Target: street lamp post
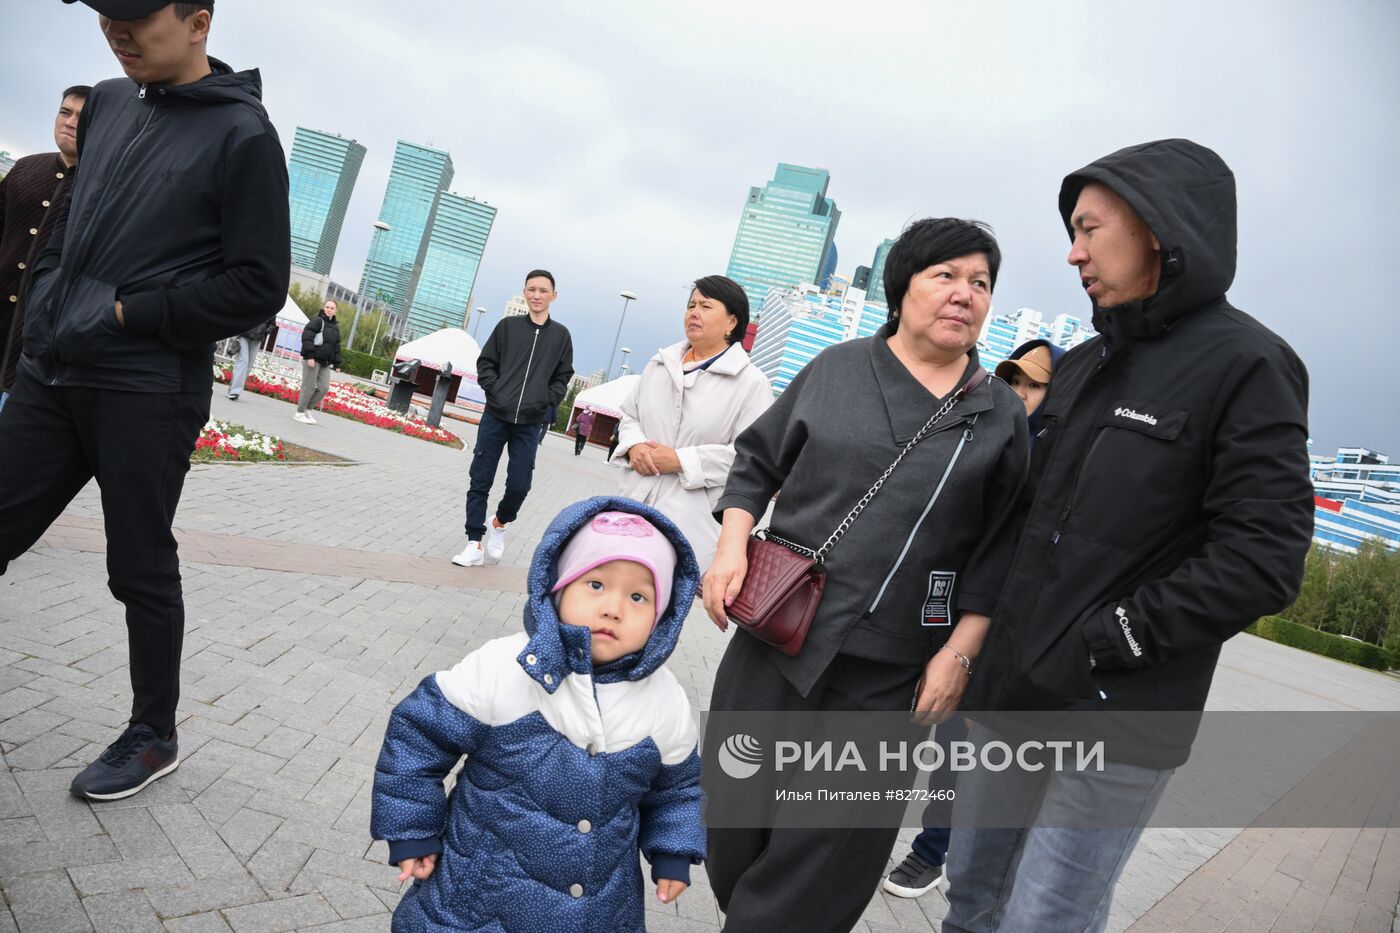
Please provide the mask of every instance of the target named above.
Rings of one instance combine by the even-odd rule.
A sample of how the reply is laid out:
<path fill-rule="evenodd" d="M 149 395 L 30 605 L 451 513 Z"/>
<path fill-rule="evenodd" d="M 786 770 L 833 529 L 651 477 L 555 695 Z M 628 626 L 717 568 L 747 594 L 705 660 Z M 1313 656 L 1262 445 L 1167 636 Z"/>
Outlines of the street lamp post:
<path fill-rule="evenodd" d="M 358 303 L 356 307 L 356 312 L 346 346 L 350 349 L 354 350 L 354 340 L 360 318 L 364 310 L 367 288 L 363 288 L 365 278 L 362 272 L 362 292 L 358 297 Z M 381 220 L 377 220 L 373 225 L 375 230 L 387 232 L 392 228 Z"/>
<path fill-rule="evenodd" d="M 608 368 L 605 374 L 605 381 L 611 378 L 613 361 L 616 355 L 625 318 L 627 307 L 629 302 L 637 299 L 637 297 L 632 291 L 623 291 L 618 294 L 624 299 L 619 325 L 612 350 L 610 354 Z"/>
<path fill-rule="evenodd" d="M 479 306 L 475 310 L 475 314 L 479 315 L 472 325 L 472 336 L 475 337 L 479 323 L 483 320 L 487 313 L 487 309 L 485 307 Z"/>
<path fill-rule="evenodd" d="M 627 362 L 628 357 L 632 351 L 630 347 L 621 348 L 622 357 L 619 370 L 620 374 L 624 374 L 628 371 Z"/>

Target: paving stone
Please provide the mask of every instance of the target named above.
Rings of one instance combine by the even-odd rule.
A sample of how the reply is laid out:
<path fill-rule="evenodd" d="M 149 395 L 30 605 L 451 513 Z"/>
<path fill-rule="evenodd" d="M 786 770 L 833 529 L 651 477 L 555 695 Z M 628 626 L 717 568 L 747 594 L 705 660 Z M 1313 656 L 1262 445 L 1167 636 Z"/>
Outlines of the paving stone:
<path fill-rule="evenodd" d="M 230 933 L 230 928 L 221 914 L 210 912 L 165 920 L 164 927 L 168 933 Z"/>
<path fill-rule="evenodd" d="M 225 919 L 236 933 L 281 933 L 341 920 L 323 897 L 313 894 L 286 898 L 274 901 L 231 908 L 224 911 Z"/>
<path fill-rule="evenodd" d="M 145 858 L 73 867 L 68 870 L 74 886 L 82 897 L 141 888 L 153 881 L 176 884 L 191 883 L 194 879 L 178 855 L 160 858 Z"/>
<path fill-rule="evenodd" d="M 268 840 L 248 862 L 248 869 L 268 893 L 274 895 L 285 892 L 311 856 L 313 851 L 310 846 Z"/>
<path fill-rule="evenodd" d="M 119 892 L 82 898 L 82 904 L 96 933 L 165 933 L 165 928 L 144 894 L 136 891 Z"/>
<path fill-rule="evenodd" d="M 245 875 L 181 884 L 154 884 L 146 889 L 146 895 L 160 916 L 166 919 L 206 913 L 267 900 L 267 893 L 251 876 Z"/>
<path fill-rule="evenodd" d="M 92 925 L 66 873 L 61 870 L 52 870 L 34 874 L 0 879 L 0 885 L 19 929 L 25 931 L 42 931 L 46 933 L 91 933 Z"/>

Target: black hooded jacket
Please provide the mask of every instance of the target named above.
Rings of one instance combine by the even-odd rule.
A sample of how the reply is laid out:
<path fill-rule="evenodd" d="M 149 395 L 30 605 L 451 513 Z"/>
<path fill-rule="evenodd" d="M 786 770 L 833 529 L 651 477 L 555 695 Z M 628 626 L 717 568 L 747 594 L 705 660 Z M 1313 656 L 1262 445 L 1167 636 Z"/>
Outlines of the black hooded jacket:
<path fill-rule="evenodd" d="M 125 78 L 102 82 L 90 93 L 80 119 L 78 141 L 81 170 L 46 250 L 37 258 L 26 302 L 22 369 L 45 384 L 152 392 L 211 391 L 213 342 L 270 319 L 284 305 L 290 270 L 288 179 L 282 147 L 261 103 L 261 83 L 257 70 L 237 72 L 211 57 L 212 74 L 187 85 L 139 85 Z M 121 300 L 124 325 L 114 309 Z"/>
<path fill-rule="evenodd" d="M 1058 365 L 1047 396 L 1023 504 L 1023 530 L 965 706 L 992 710 L 1202 710 L 1222 643 L 1259 617 L 1286 608 L 1296 596 L 1312 531 L 1313 504 L 1306 448 L 1307 374 L 1289 345 L 1224 298 L 1236 270 L 1236 206 L 1233 174 L 1214 152 L 1185 140 L 1164 140 L 1120 150 L 1065 178 L 1059 206 L 1067 227 L 1080 191 L 1089 181 L 1104 184 L 1134 207 L 1161 244 L 1163 267 L 1159 291 L 1144 301 L 1093 310 L 1098 336 L 1068 353 Z M 1187 734 L 1144 736 L 1141 763 L 1170 768 L 1187 758 L 1195 727 Z"/>

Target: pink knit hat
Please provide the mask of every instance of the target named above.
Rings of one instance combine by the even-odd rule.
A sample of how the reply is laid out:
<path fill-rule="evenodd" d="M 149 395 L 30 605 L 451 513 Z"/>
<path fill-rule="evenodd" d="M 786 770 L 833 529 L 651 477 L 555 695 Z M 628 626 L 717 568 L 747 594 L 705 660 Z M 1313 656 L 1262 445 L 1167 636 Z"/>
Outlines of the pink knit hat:
<path fill-rule="evenodd" d="M 550 593 L 556 593 L 592 569 L 613 560 L 630 560 L 647 567 L 652 573 L 656 595 L 656 611 L 654 623 L 658 621 L 669 604 L 677 557 L 673 546 L 664 534 L 642 516 L 629 512 L 609 511 L 599 513 L 572 535 L 561 551 L 558 560 L 558 578 Z"/>

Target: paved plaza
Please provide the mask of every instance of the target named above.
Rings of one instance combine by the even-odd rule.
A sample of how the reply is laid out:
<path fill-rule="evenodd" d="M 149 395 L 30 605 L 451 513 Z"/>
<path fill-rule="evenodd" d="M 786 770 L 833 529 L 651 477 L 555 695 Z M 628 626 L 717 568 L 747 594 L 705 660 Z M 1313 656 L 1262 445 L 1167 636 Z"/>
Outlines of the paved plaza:
<path fill-rule="evenodd" d="M 130 711 L 126 637 L 121 608 L 107 592 L 101 514 L 95 485 L 85 489 L 36 548 L 0 578 L 0 792 L 0 931 L 161 931 L 176 933 L 385 930 L 401 888 L 368 828 L 373 767 L 390 709 L 422 679 L 490 639 L 520 630 L 525 566 L 542 528 L 564 504 L 615 488 L 615 474 L 596 447 L 575 459 L 571 440 L 549 437 L 540 453 L 534 488 L 499 567 L 456 569 L 447 559 L 463 546 L 463 502 L 473 427 L 448 421 L 469 449 L 454 450 L 325 415 L 315 427 L 295 423 L 288 403 L 248 394 L 231 404 L 216 387 L 213 414 L 349 460 L 337 465 L 211 464 L 192 468 L 178 517 L 187 612 L 179 733 L 182 763 L 176 772 L 129 800 L 93 805 L 69 796 L 68 782 L 119 733 Z M 1109 927 L 1114 931 L 1356 931 L 1392 933 L 1400 883 L 1400 832 L 1389 830 L 1249 830 L 1148 830 L 1124 874 Z M 1212 709 L 1400 710 L 1400 680 L 1242 635 L 1227 645 L 1211 696 Z M 696 608 L 669 665 L 703 710 L 725 639 Z M 676 905 L 649 902 L 648 929 L 692 933 L 719 930 L 721 920 L 702 870 Z M 947 905 L 937 892 L 916 901 L 874 895 L 862 931 L 936 930 Z M 905 831 L 893 857 L 901 859 L 913 831 Z"/>

